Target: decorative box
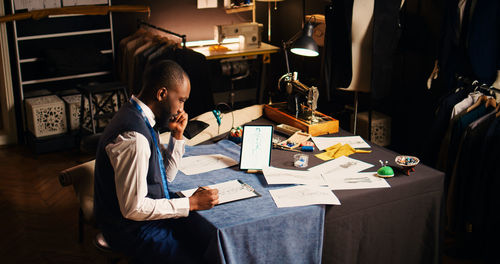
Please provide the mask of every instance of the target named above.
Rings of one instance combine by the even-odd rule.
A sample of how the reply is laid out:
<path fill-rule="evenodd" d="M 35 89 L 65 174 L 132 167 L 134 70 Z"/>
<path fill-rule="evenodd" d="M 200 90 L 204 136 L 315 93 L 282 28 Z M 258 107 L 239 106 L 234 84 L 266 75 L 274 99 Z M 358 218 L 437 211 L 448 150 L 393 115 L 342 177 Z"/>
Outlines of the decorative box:
<path fill-rule="evenodd" d="M 81 96 L 82 95 L 78 94 L 77 95 L 73 95 L 65 96 L 62 97 L 66 105 L 66 113 L 68 117 L 69 126 L 70 130 L 75 130 L 79 129 L 80 123 L 80 112 L 81 100 Z M 85 104 L 85 108 L 86 116 L 88 116 L 87 112 L 88 112 L 89 107 L 88 106 L 88 102 L 86 99 Z"/>
<path fill-rule="evenodd" d="M 388 146 L 391 141 L 391 118 L 388 116 L 378 112 L 374 111 L 372 113 L 371 138 L 371 142 L 372 142 L 380 146 Z M 357 134 L 366 139 L 368 139 L 368 112 L 362 112 L 358 113 Z M 351 132 L 353 131 L 354 123 L 354 115 L 351 115 Z"/>
<path fill-rule="evenodd" d="M 109 118 L 102 118 L 98 117 L 109 113 L 116 112 L 118 109 L 118 105 L 117 96 L 113 94 L 109 93 L 100 94 L 94 95 L 96 100 L 93 105 L 94 111 L 94 121 L 97 128 L 102 128 L 106 126 L 109 122 Z M 79 129 L 80 125 L 80 118 L 81 96 L 79 93 L 78 95 L 74 95 L 66 96 L 62 97 L 66 104 L 66 112 L 69 118 L 70 129 L 73 130 Z M 90 130 L 90 125 L 89 106 L 88 101 L 85 97 L 85 104 L 84 127 Z M 96 102 L 99 106 L 97 108 Z M 112 96 L 112 98 L 108 97 Z"/>
<path fill-rule="evenodd" d="M 36 137 L 41 137 L 60 134 L 67 132 L 65 106 L 63 101 L 56 95 L 29 98 L 25 100 L 26 114 L 28 130 Z"/>

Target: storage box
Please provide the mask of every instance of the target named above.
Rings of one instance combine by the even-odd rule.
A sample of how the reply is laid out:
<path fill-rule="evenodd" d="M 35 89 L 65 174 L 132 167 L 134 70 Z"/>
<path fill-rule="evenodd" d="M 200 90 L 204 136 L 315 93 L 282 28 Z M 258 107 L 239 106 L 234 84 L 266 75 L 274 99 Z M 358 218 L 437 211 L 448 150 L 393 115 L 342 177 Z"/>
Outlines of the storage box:
<path fill-rule="evenodd" d="M 371 142 L 376 144 L 380 146 L 388 146 L 391 142 L 391 118 L 388 116 L 378 112 L 373 111 L 372 114 L 371 139 Z M 368 140 L 368 112 L 362 112 L 358 114 L 357 130 L 356 134 Z M 351 132 L 353 132 L 354 122 L 354 114 L 351 114 Z"/>
<path fill-rule="evenodd" d="M 68 117 L 69 126 L 70 130 L 75 130 L 79 129 L 80 123 L 80 113 L 81 99 L 81 95 L 77 94 L 78 95 L 74 95 L 64 96 L 62 98 L 66 105 L 66 113 Z M 89 108 L 88 105 L 88 101 L 86 99 L 85 104 L 85 111 L 87 114 Z"/>
<path fill-rule="evenodd" d="M 106 93 L 104 94 L 99 94 L 95 95 L 97 102 L 101 107 L 103 111 L 97 111 L 94 103 L 94 114 L 95 124 L 97 128 L 101 128 L 106 126 L 109 122 L 109 118 L 98 118 L 98 116 L 108 113 L 116 112 L 118 109 L 118 100 L 115 94 L 112 95 L 113 97 L 108 100 L 108 98 L 112 93 Z M 65 102 L 66 106 L 66 112 L 69 118 L 70 129 L 75 130 L 79 129 L 80 125 L 80 117 L 81 95 L 79 94 L 77 95 L 71 95 L 62 97 Z M 84 109 L 85 113 L 84 118 L 84 124 L 85 128 L 90 129 L 90 124 L 89 107 L 88 100 L 85 100 L 85 104 Z M 107 100 L 109 101 L 105 104 L 103 103 Z"/>
<path fill-rule="evenodd" d="M 62 134 L 67 132 L 65 106 L 63 101 L 56 95 L 29 98 L 25 100 L 26 113 L 28 130 L 37 138 L 46 136 Z"/>

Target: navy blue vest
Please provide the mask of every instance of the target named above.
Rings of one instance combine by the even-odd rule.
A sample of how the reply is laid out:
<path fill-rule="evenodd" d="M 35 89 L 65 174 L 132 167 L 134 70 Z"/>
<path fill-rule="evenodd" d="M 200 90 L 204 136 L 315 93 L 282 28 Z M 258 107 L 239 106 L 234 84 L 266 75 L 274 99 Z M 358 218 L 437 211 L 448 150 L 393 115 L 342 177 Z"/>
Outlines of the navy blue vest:
<path fill-rule="evenodd" d="M 97 224 L 102 228 L 124 226 L 120 225 L 135 222 L 124 218 L 120 211 L 115 188 L 115 177 L 113 168 L 105 150 L 105 146 L 112 142 L 120 134 L 127 131 L 134 131 L 143 135 L 147 138 L 151 152 L 149 163 L 149 167 L 146 180 L 148 188 L 147 197 L 155 199 L 165 198 L 162 183 L 161 172 L 159 167 L 157 151 L 150 131 L 145 122 L 140 112 L 129 102 L 120 109 L 106 127 L 100 139 L 96 155 L 94 187 L 94 207 Z"/>

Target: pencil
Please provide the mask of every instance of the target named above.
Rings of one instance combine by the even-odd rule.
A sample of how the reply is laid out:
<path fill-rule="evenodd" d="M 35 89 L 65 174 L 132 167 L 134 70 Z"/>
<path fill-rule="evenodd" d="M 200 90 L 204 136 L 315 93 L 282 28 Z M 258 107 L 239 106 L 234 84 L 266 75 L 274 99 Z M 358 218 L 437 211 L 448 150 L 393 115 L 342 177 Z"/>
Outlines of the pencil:
<path fill-rule="evenodd" d="M 284 147 L 277 144 L 274 144 L 273 147 L 277 149 L 289 151 L 300 152 L 302 151 L 294 149 Z"/>

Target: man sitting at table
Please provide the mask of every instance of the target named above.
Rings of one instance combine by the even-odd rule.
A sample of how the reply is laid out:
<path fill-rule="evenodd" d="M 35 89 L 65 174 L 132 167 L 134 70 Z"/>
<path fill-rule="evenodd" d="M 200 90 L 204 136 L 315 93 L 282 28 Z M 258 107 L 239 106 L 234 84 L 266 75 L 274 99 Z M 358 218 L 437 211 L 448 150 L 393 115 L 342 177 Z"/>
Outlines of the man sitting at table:
<path fill-rule="evenodd" d="M 186 254 L 185 246 L 172 233 L 174 226 L 171 218 L 187 217 L 190 210 L 208 210 L 218 203 L 218 191 L 214 189 L 200 188 L 191 197 L 171 199 L 168 190 L 168 182 L 173 181 L 177 173 L 179 164 L 184 153 L 183 133 L 189 117 L 184 110 L 184 103 L 188 99 L 190 91 L 189 77 L 176 62 L 164 60 L 147 67 L 143 76 L 144 84 L 138 97 L 132 96 L 131 100 L 120 109 L 107 126 L 100 139 L 96 156 L 95 175 L 95 210 L 96 220 L 106 240 L 112 248 L 131 256 L 136 261 L 146 263 L 189 263 L 192 257 Z M 169 144 L 166 148 L 160 144 L 155 124 L 159 127 L 166 126 L 171 132 Z"/>

